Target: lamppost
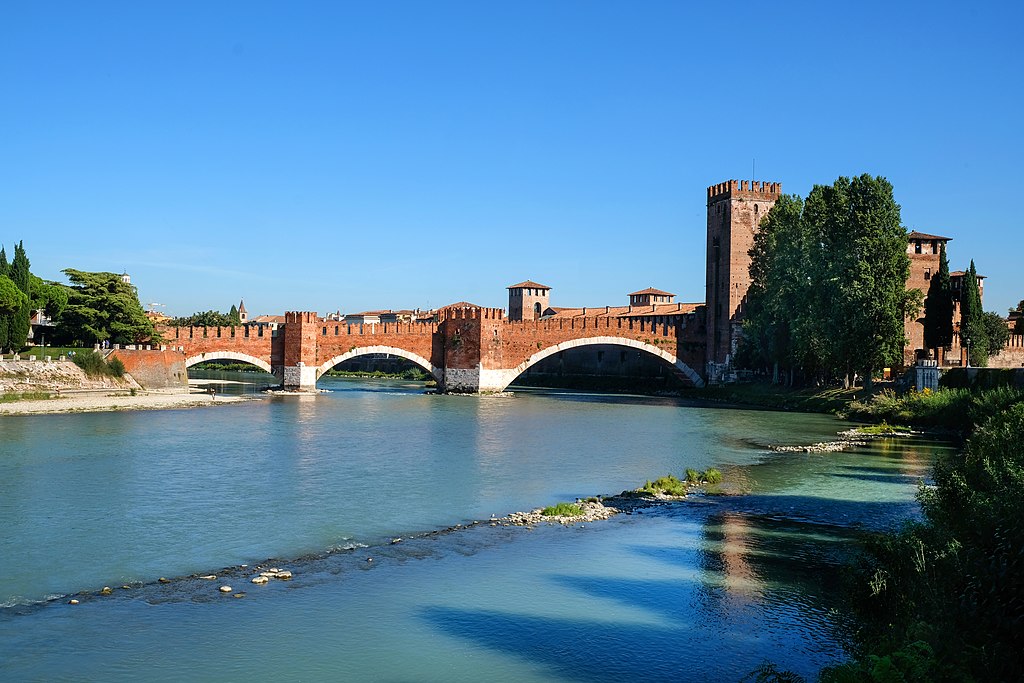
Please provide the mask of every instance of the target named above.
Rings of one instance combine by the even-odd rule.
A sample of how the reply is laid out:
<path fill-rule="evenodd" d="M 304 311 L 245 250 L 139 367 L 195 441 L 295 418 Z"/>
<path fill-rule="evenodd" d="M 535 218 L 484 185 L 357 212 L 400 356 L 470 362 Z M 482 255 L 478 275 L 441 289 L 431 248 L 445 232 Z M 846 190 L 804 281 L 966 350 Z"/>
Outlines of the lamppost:
<path fill-rule="evenodd" d="M 969 368 L 970 366 L 970 349 L 971 341 L 970 337 L 965 337 L 964 341 L 965 341 L 967 348 L 966 367 Z"/>

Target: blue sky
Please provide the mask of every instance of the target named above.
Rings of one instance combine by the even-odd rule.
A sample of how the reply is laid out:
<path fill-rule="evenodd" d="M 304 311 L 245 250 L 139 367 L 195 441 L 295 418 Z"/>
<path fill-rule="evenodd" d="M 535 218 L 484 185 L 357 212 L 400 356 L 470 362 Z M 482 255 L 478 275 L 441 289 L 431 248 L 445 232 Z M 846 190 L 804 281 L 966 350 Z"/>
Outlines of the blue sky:
<path fill-rule="evenodd" d="M 885 176 L 893 183 L 907 228 L 951 236 L 951 266 L 963 269 L 972 257 L 987 280 L 985 308 L 1003 313 L 1024 296 L 1022 219 L 1015 203 L 1024 187 L 1022 6 L 955 3 L 415 2 L 250 2 L 97 2 L 5 3 L 0 12 L 0 241 L 8 247 L 23 238 L 35 273 L 57 279 L 62 269 L 129 271 L 144 303 L 159 302 L 173 315 L 228 307 L 243 297 L 251 314 L 439 306 L 459 300 L 504 307 L 507 285 L 529 278 L 553 286 L 553 305 L 625 304 L 627 293 L 650 285 L 675 292 L 683 302 L 704 300 L 705 187 L 749 175 L 783 183 L 784 191 L 805 195 L 814 184 L 864 172 Z"/>

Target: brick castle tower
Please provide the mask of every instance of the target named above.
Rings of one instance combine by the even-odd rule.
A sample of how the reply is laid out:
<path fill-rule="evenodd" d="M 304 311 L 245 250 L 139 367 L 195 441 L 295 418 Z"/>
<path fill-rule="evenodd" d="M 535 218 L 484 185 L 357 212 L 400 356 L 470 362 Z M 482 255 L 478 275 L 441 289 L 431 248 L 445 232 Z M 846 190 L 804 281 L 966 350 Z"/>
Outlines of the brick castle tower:
<path fill-rule="evenodd" d="M 528 280 L 508 287 L 509 298 L 508 309 L 508 319 L 515 321 L 540 319 L 544 311 L 549 307 L 550 297 L 550 287 Z"/>
<path fill-rule="evenodd" d="M 754 235 L 762 220 L 781 195 L 781 183 L 732 180 L 707 187 L 707 247 L 706 278 L 707 376 L 712 380 L 718 377 L 730 361 L 742 332 L 746 293 L 750 283 L 749 272 L 750 256 Z"/>

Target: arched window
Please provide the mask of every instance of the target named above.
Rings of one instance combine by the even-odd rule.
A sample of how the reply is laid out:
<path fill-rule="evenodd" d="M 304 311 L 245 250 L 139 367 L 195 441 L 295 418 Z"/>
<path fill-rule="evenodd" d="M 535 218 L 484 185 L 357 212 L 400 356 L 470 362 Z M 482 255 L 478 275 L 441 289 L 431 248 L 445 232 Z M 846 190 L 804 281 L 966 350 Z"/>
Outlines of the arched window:
<path fill-rule="evenodd" d="M 542 310 L 540 302 L 536 302 L 534 305 L 534 313 L 535 319 L 540 319 L 542 312 Z"/>

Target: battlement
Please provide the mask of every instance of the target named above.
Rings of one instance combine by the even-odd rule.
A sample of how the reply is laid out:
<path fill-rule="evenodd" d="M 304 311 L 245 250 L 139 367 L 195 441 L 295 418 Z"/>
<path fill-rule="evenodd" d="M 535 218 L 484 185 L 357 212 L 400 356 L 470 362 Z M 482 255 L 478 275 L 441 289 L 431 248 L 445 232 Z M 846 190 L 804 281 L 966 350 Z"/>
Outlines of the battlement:
<path fill-rule="evenodd" d="M 285 313 L 285 323 L 319 323 L 319 317 L 317 313 L 313 312 L 306 312 L 290 311 Z"/>
<path fill-rule="evenodd" d="M 498 308 L 488 308 L 472 306 L 460 307 L 449 306 L 439 311 L 438 316 L 439 321 L 452 320 L 480 319 L 493 320 L 504 320 L 504 309 Z"/>
<path fill-rule="evenodd" d="M 709 202 L 732 198 L 759 199 L 774 201 L 778 199 L 782 191 L 781 183 L 764 181 L 730 180 L 707 187 L 707 198 Z"/>

